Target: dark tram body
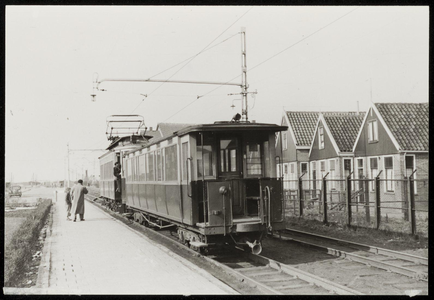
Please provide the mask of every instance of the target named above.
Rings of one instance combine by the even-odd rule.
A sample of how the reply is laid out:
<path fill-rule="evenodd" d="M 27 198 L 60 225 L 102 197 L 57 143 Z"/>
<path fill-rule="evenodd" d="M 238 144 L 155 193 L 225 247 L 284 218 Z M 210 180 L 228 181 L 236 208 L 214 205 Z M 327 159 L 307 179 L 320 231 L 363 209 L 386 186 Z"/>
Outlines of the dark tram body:
<path fill-rule="evenodd" d="M 282 180 L 276 176 L 275 133 L 287 127 L 270 124 L 226 122 L 217 122 L 213 124 L 192 125 L 175 130 L 165 130 L 165 134 L 151 136 L 133 141 L 132 137 L 117 140 L 108 148 L 109 152 L 100 157 L 101 169 L 101 196 L 132 213 L 135 220 L 143 224 L 162 228 L 175 226 L 180 240 L 196 249 L 201 249 L 223 243 L 231 243 L 250 248 L 257 254 L 261 251 L 260 243 L 266 232 L 284 229 L 284 204 L 282 192 Z M 120 194 L 115 192 L 114 187 L 113 164 L 117 160 L 122 165 L 122 186 Z"/>

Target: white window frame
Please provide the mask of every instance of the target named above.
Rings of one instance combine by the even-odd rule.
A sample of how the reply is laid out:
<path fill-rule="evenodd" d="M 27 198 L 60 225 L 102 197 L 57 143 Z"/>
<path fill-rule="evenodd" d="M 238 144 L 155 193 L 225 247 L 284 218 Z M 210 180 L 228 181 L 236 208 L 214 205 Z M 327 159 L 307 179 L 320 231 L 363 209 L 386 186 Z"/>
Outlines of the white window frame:
<path fill-rule="evenodd" d="M 371 186 L 370 190 L 373 191 L 375 191 L 375 183 L 374 179 L 378 176 L 379 168 L 379 161 L 378 157 L 368 157 L 369 162 L 368 165 L 370 179 L 374 180 L 372 181 L 371 182 Z M 372 169 L 371 166 L 371 159 L 376 159 L 377 161 L 377 168 Z M 376 173 L 374 177 L 373 170 L 376 170 Z"/>
<path fill-rule="evenodd" d="M 394 180 L 393 182 L 394 176 L 394 161 L 393 156 L 384 156 L 383 159 L 384 159 L 383 162 L 384 177 L 386 180 L 386 192 L 394 192 Z M 387 157 L 391 157 L 392 159 L 392 168 L 390 169 L 386 169 L 386 166 L 385 162 Z M 387 171 L 387 170 L 391 170 L 391 178 L 389 178 Z M 389 188 L 390 186 L 390 190 Z"/>
<path fill-rule="evenodd" d="M 282 134 L 282 148 L 283 150 L 287 150 L 287 131 L 283 131 Z"/>
<path fill-rule="evenodd" d="M 306 165 L 306 172 L 307 176 L 309 173 L 309 166 L 308 162 L 300 162 L 300 177 L 303 173 L 302 168 L 303 165 Z"/>
<path fill-rule="evenodd" d="M 324 127 L 322 126 L 320 127 L 318 127 L 318 137 L 319 145 L 319 149 L 324 149 Z"/>
<path fill-rule="evenodd" d="M 370 120 L 368 123 L 368 142 L 371 143 L 378 142 L 378 122 L 375 118 L 375 120 Z"/>
<path fill-rule="evenodd" d="M 409 178 L 407 177 L 411 174 L 407 174 L 407 169 L 405 157 L 407 156 L 411 156 L 413 157 L 414 169 L 416 169 L 416 155 L 414 154 L 406 154 L 404 157 L 404 162 L 405 166 L 404 167 L 405 177 Z M 415 182 L 414 187 L 414 193 L 417 194 L 417 182 Z M 417 173 L 416 171 L 413 175 L 413 178 L 416 179 Z"/>
<path fill-rule="evenodd" d="M 334 159 L 330 159 L 328 162 L 328 168 L 330 173 L 329 175 L 329 179 L 331 180 L 333 180 L 329 182 L 330 189 L 334 190 L 336 189 L 335 184 L 336 186 L 336 182 L 334 181 L 336 172 L 336 160 Z M 331 166 L 332 161 L 334 163 L 334 167 L 332 171 Z"/>

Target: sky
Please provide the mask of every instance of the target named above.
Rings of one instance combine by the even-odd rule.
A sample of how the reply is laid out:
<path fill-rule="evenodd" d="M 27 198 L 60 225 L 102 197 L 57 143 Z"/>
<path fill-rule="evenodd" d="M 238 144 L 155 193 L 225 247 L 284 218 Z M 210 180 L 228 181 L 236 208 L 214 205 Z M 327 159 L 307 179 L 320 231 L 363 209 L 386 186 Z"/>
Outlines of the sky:
<path fill-rule="evenodd" d="M 241 27 L 246 28 L 246 51 L 248 92 L 258 92 L 248 96 L 248 118 L 257 122 L 280 124 L 284 110 L 307 111 L 366 111 L 372 102 L 428 102 L 429 7 L 403 6 L 332 6 L 230 6 L 197 7 L 188 6 L 6 6 L 5 180 L 16 182 L 39 180 L 64 180 L 68 173 L 68 156 L 71 180 L 80 179 L 87 169 L 89 175 L 99 176 L 98 158 L 109 145 L 106 134 L 107 118 L 112 115 L 142 115 L 148 129 L 162 122 L 185 123 L 212 123 L 216 121 L 228 121 L 237 113 L 241 113 L 240 88 L 236 86 L 138 82 L 102 82 L 98 87 L 106 91 L 94 91 L 93 81 L 107 78 L 126 79 L 160 79 L 241 83 Z M 94 92 L 96 101 L 91 101 Z"/>

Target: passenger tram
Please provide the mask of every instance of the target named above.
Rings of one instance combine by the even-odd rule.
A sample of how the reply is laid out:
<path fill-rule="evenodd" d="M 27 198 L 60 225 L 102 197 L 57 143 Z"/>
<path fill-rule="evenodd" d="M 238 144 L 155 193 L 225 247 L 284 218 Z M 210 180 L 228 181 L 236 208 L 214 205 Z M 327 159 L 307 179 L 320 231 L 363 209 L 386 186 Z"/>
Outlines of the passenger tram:
<path fill-rule="evenodd" d="M 258 255 L 262 249 L 261 241 L 268 232 L 285 229 L 282 180 L 276 176 L 276 164 L 275 141 L 276 132 L 286 130 L 287 126 L 232 121 L 195 125 L 162 123 L 158 125 L 158 130 L 147 132 L 143 135 L 133 135 L 115 139 L 100 158 L 101 173 L 100 194 L 111 207 L 121 212 L 129 212 L 136 222 L 146 225 L 160 228 L 175 227 L 180 241 L 197 251 L 205 251 L 210 247 L 227 243 L 248 249 Z M 113 172 L 114 162 L 120 162 L 122 170 L 121 189 L 117 192 L 116 181 Z"/>

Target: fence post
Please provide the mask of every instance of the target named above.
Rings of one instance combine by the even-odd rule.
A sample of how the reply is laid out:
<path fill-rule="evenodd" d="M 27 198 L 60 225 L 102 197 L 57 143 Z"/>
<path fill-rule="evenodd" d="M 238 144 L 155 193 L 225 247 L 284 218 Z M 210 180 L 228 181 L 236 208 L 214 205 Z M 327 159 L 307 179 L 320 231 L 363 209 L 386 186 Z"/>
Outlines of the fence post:
<path fill-rule="evenodd" d="M 303 175 L 299 177 L 298 187 L 299 193 L 299 216 L 301 217 L 303 214 L 303 194 L 302 183 L 302 179 L 301 179 L 304 174 Z"/>
<path fill-rule="evenodd" d="M 323 223 L 327 224 L 327 192 L 326 177 L 328 176 L 329 172 L 322 178 L 323 193 L 322 197 L 323 209 Z"/>
<path fill-rule="evenodd" d="M 369 196 L 369 182 L 367 179 L 365 182 L 365 188 L 364 186 L 365 192 L 365 198 L 364 196 L 365 204 L 365 212 L 366 220 L 367 224 L 370 224 L 370 215 Z"/>
<path fill-rule="evenodd" d="M 380 224 L 381 220 L 381 216 L 380 203 L 381 203 L 380 198 L 380 182 L 379 177 L 378 175 L 375 179 L 375 195 L 376 193 L 375 202 L 375 228 L 378 229 L 379 229 Z M 381 174 L 381 171 L 380 172 Z"/>
<path fill-rule="evenodd" d="M 409 221 L 409 208 L 410 190 L 409 186 L 410 182 L 410 178 L 408 177 L 404 177 L 405 182 L 404 187 L 404 213 L 403 218 L 404 216 L 404 221 Z"/>
<path fill-rule="evenodd" d="M 416 223 L 415 204 L 415 199 L 414 182 L 413 173 L 409 178 L 409 188 L 410 192 L 409 207 L 409 215 L 411 227 L 411 234 L 414 235 L 416 234 Z"/>
<path fill-rule="evenodd" d="M 347 226 L 350 226 L 351 224 L 352 219 L 351 202 L 351 182 L 350 180 L 352 172 L 351 172 L 346 179 L 347 195 L 346 199 L 347 215 Z"/>

